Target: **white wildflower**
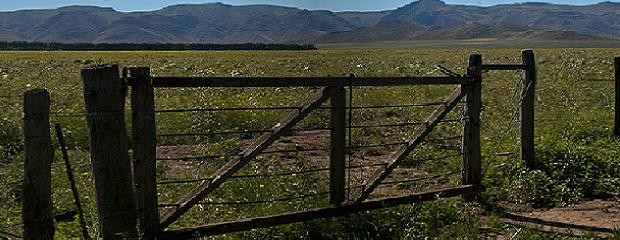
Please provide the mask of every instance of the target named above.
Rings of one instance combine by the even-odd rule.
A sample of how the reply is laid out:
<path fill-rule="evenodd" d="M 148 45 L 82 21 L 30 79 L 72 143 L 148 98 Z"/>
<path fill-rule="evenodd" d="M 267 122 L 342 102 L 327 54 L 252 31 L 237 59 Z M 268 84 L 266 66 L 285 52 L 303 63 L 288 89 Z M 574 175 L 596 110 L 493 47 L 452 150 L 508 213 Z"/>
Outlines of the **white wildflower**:
<path fill-rule="evenodd" d="M 236 70 L 232 70 L 230 73 L 230 75 L 233 77 L 241 75 L 240 74 L 240 72 Z"/>

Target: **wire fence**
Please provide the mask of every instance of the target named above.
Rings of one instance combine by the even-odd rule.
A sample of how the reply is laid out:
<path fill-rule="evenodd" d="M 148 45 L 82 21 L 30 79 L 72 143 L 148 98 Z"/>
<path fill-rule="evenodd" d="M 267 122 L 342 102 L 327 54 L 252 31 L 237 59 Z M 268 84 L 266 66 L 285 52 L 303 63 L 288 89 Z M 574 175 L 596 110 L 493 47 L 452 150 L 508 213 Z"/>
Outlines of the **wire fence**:
<path fill-rule="evenodd" d="M 269 125 L 251 118 L 245 119 L 248 123 L 236 128 L 233 124 L 215 125 L 210 121 L 230 121 L 241 116 L 275 119 L 287 112 L 301 112 L 303 108 L 286 102 L 287 106 L 266 105 L 262 106 L 241 106 L 229 103 L 218 107 L 197 105 L 174 108 L 175 104 L 157 105 L 156 116 L 160 119 L 170 118 L 175 122 L 188 121 L 192 128 L 174 126 L 157 129 L 159 186 L 165 202 L 174 201 L 178 194 L 169 196 L 169 192 L 186 192 L 198 183 L 213 181 L 212 174 L 231 159 L 243 157 L 239 151 L 249 144 L 252 138 L 275 132 Z M 259 154 L 253 166 L 230 177 L 231 182 L 239 182 L 235 188 L 251 188 L 269 182 L 300 182 L 306 188 L 298 188 L 292 184 L 285 185 L 282 189 L 273 188 L 268 191 L 271 195 L 241 192 L 234 197 L 244 198 L 236 201 L 230 194 L 224 194 L 208 201 L 198 202 L 199 206 L 236 206 L 295 202 L 300 199 L 324 203 L 332 192 L 326 190 L 331 168 L 329 164 L 329 133 L 333 129 L 326 125 L 332 106 L 324 105 L 315 110 L 316 117 L 287 131 L 286 135 L 269 148 Z M 392 105 L 388 100 L 376 104 L 352 103 L 362 97 L 350 95 L 348 104 L 345 108 L 348 114 L 347 137 L 347 189 L 348 200 L 352 200 L 357 191 L 368 186 L 368 178 L 379 169 L 385 169 L 389 163 L 385 162 L 397 150 L 408 145 L 411 132 L 426 123 L 423 118 L 431 110 L 446 103 L 439 101 L 404 102 Z M 569 86 L 559 86 L 542 82 L 536 90 L 538 94 L 536 114 L 537 130 L 574 124 L 600 123 L 611 126 L 615 98 L 612 78 L 579 78 L 576 84 Z M 447 183 L 456 184 L 462 171 L 460 164 L 462 141 L 462 111 L 454 114 L 439 122 L 440 134 L 427 137 L 419 149 L 399 164 L 398 173 L 379 183 L 381 187 L 402 189 L 407 186 L 430 187 Z M 515 153 L 506 151 L 502 145 L 516 135 L 518 120 L 518 109 L 523 100 L 522 92 L 529 87 L 518 84 L 484 84 L 483 91 L 508 93 L 503 96 L 510 105 L 495 106 L 494 110 L 503 117 L 508 116 L 510 120 L 497 124 L 497 136 L 490 136 L 495 146 L 485 147 L 484 173 L 496 163 L 497 157 L 514 157 Z M 60 122 L 70 130 L 67 137 L 77 151 L 87 151 L 86 113 L 60 108 L 54 104 L 51 116 L 52 122 Z M 21 118 L 23 95 L 0 95 L 1 109 Z M 4 143 L 24 144 L 22 137 L 18 134 L 0 140 Z M 18 234 L 0 228 L 0 237 L 19 238 Z M 76 168 L 90 168 L 90 161 L 76 163 Z M 178 207 L 178 203 L 161 203 L 158 207 L 169 208 Z M 485 111 L 484 120 L 495 121 Z M 264 112 L 256 115 L 249 115 L 243 112 Z M 194 119 L 186 116 L 201 116 L 206 119 Z M 20 227 L 22 223 L 17 222 L 9 226 Z M 54 165 L 61 165 L 62 161 L 54 161 Z M 18 181 L 9 185 L 20 185 Z"/>

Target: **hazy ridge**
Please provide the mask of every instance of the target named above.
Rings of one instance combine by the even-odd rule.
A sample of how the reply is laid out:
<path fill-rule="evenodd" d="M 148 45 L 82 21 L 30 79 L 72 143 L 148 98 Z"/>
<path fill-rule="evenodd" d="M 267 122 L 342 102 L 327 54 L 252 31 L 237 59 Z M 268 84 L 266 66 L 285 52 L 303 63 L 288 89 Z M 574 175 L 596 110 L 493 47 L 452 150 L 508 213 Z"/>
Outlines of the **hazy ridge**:
<path fill-rule="evenodd" d="M 447 4 L 438 0 L 420 0 L 391 11 L 371 12 L 350 12 L 312 11 L 295 8 L 266 5 L 231 6 L 219 3 L 172 5 L 156 11 L 138 12 L 120 12 L 110 8 L 87 6 L 72 6 L 46 10 L 24 10 L 0 13 L 0 41 L 60 42 L 65 43 L 87 42 L 92 43 L 320 43 L 396 41 L 417 40 L 493 38 L 507 39 L 564 40 L 603 40 L 620 38 L 620 3 L 607 2 L 591 5 L 579 6 L 537 3 L 510 4 L 485 7 Z"/>

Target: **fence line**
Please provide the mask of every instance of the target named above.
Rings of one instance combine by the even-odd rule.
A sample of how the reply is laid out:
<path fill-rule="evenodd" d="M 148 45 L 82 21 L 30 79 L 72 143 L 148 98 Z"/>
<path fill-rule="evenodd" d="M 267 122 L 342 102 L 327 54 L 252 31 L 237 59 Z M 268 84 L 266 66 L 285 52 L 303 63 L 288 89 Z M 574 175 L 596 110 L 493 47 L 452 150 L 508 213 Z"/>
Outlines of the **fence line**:
<path fill-rule="evenodd" d="M 149 68 L 133 68 L 125 79 L 132 90 L 132 110 L 134 163 L 132 184 L 119 184 L 128 180 L 121 176 L 117 184 L 105 184 L 109 186 L 134 186 L 136 200 L 127 197 L 128 205 L 135 201 L 138 212 L 127 211 L 121 212 L 124 203 L 100 211 L 102 221 L 101 225 L 104 237 L 119 233 L 131 236 L 137 234 L 127 227 L 140 222 L 139 231 L 146 238 L 154 238 L 156 234 L 165 237 L 167 233 L 185 234 L 185 230 L 177 231 L 163 230 L 194 205 L 230 205 L 255 204 L 294 200 L 323 195 L 329 195 L 330 202 L 337 207 L 254 219 L 232 223 L 215 224 L 191 230 L 192 234 L 197 233 L 204 235 L 204 229 L 210 229 L 208 234 L 217 233 L 221 227 L 240 230 L 247 228 L 248 221 L 261 226 L 284 222 L 294 222 L 301 216 L 312 218 L 346 214 L 364 209 L 374 209 L 382 206 L 434 199 L 437 195 L 452 196 L 475 192 L 479 189 L 479 131 L 480 95 L 483 70 L 526 70 L 526 81 L 535 82 L 535 68 L 524 52 L 524 64 L 501 64 L 483 65 L 480 55 L 472 55 L 467 75 L 463 76 L 442 68 L 447 77 L 362 78 L 358 77 L 254 78 L 213 78 L 193 77 L 187 78 L 151 77 Z M 154 88 L 283 87 L 287 86 L 306 87 L 323 87 L 320 93 L 303 106 L 225 107 L 221 108 L 155 109 Z M 103 130 L 124 128 L 120 117 L 127 110 L 112 108 L 117 102 L 102 102 L 95 93 L 102 84 L 94 83 L 115 75 L 118 80 L 118 69 L 98 68 L 82 71 L 87 113 L 54 113 L 55 118 L 86 118 L 91 129 L 92 153 L 98 202 L 106 202 L 106 198 L 119 194 L 118 187 L 111 191 L 102 185 L 105 169 L 98 165 L 104 163 L 101 151 L 113 153 L 120 161 L 112 164 L 126 165 L 126 146 L 122 138 L 104 142 L 115 143 L 107 146 L 100 140 L 109 138 L 104 133 L 93 131 L 107 120 L 115 120 L 117 124 Z M 202 198 L 228 179 L 268 178 L 314 174 L 330 173 L 330 191 L 309 193 L 299 196 L 242 202 L 202 202 Z M 155 116 L 160 113 L 235 111 L 276 111 L 281 110 L 292 111 L 285 120 L 272 129 L 236 130 L 209 132 L 156 133 Z M 432 102 L 397 104 L 346 106 L 345 88 L 368 86 L 406 86 L 410 85 L 453 85 L 460 86 L 443 102 Z M 236 135 L 234 134 L 262 134 L 256 142 L 237 154 L 171 157 L 156 157 L 156 138 L 168 137 Z M 287 154 L 330 150 L 330 166 L 275 173 L 236 175 L 237 171 L 252 159 L 264 154 Z M 232 158 L 210 178 L 157 181 L 155 177 L 155 161 L 163 161 L 218 158 Z M 402 197 L 377 200 L 366 200 L 378 185 L 407 183 L 448 177 L 461 172 L 466 185 Z M 415 107 L 432 107 L 436 110 L 424 121 L 419 121 L 371 124 L 352 124 L 352 110 L 399 109 Z M 441 174 L 411 179 L 398 179 L 383 181 L 397 165 L 418 164 L 433 160 L 440 161 L 454 158 L 463 156 L 466 168 Z M 381 143 L 345 145 L 346 130 L 372 128 L 394 128 L 399 127 L 417 127 L 410 141 L 388 141 Z M 268 149 L 283 134 L 308 131 L 330 131 L 330 148 Z M 386 163 L 344 164 L 346 150 L 357 149 L 396 147 L 401 146 Z M 176 203 L 168 204 L 157 204 L 156 185 L 191 183 L 204 182 L 190 194 Z M 423 143 L 448 151 L 462 146 L 465 153 L 409 160 L 406 156 Z M 293 127 L 313 111 L 330 110 L 331 121 L 328 127 L 298 129 Z M 369 168 L 375 168 L 373 175 L 363 186 L 344 186 L 345 177 L 353 178 L 344 174 L 345 169 L 357 169 L 362 172 Z M 465 135 L 427 137 L 437 125 L 445 123 L 457 123 L 465 121 L 464 126 L 450 125 L 465 128 Z M 446 119 L 447 114 L 461 102 L 461 98 L 468 99 L 464 103 L 465 115 L 457 119 Z M 342 202 L 345 190 L 350 193 L 352 189 L 361 189 L 361 196 L 357 196 L 352 203 Z M 175 207 L 166 211 L 161 219 L 157 219 L 157 208 L 163 205 Z M 123 92 L 123 87 L 113 85 L 109 92 Z M 105 216 L 124 216 L 115 223 Z M 331 100 L 331 107 L 320 106 L 327 100 Z M 527 97 L 534 94 L 526 91 Z M 344 117 L 349 110 L 349 118 Z"/>
<path fill-rule="evenodd" d="M 156 161 L 233 158 L 228 166 L 262 155 L 330 151 L 330 156 L 339 154 L 331 148 L 268 149 L 275 135 L 282 136 L 287 133 L 314 131 L 329 131 L 333 134 L 334 130 L 415 126 L 419 130 L 438 124 L 464 122 L 465 134 L 435 138 L 424 138 L 418 142 L 445 149 L 445 154 L 458 147 L 463 147 L 464 153 L 422 159 L 410 158 L 388 162 L 350 165 L 341 168 L 362 170 L 375 168 L 373 176 L 367 183 L 357 186 L 337 186 L 335 190 L 264 200 L 237 202 L 203 202 L 198 195 L 191 205 L 236 205 L 272 203 L 328 195 L 331 202 L 343 205 L 321 209 L 238 221 L 230 223 L 219 223 L 178 230 L 163 230 L 166 226 L 174 221 L 169 218 L 157 219 L 158 213 L 150 216 L 151 226 L 140 226 L 141 233 L 149 239 L 149 232 L 163 236 L 183 236 L 188 233 L 206 235 L 299 221 L 301 217 L 320 218 L 327 216 L 339 216 L 362 209 L 379 208 L 378 204 L 406 203 L 431 199 L 426 192 L 403 197 L 368 201 L 364 196 L 370 194 L 377 186 L 401 184 L 447 178 L 461 172 L 465 185 L 431 192 L 444 196 L 468 195 L 479 190 L 481 174 L 477 174 L 479 161 L 479 135 L 475 136 L 480 126 L 478 99 L 482 85 L 477 82 L 482 80 L 482 73 L 491 70 L 513 70 L 524 71 L 522 94 L 522 101 L 520 105 L 521 157 L 530 167 L 535 167 L 533 151 L 534 122 L 566 122 L 566 119 L 543 119 L 534 117 L 536 70 L 534 56 L 531 51 L 523 51 L 523 64 L 482 64 L 481 56 L 475 54 L 471 57 L 467 76 L 408 78 L 356 78 L 352 77 L 320 78 L 181 78 L 151 77 L 149 73 L 139 77 L 135 69 L 127 81 L 132 88 L 161 88 L 194 87 L 204 88 L 215 87 L 232 87 L 236 84 L 246 87 L 278 87 L 293 84 L 310 87 L 344 88 L 355 86 L 454 85 L 460 86 L 463 92 L 465 112 L 461 119 L 444 119 L 433 121 L 400 122 L 371 125 L 352 125 L 339 128 L 334 126 L 297 129 L 289 122 L 285 122 L 286 127 L 277 127 L 273 129 L 198 133 L 177 133 L 155 134 L 155 117 L 157 113 L 236 111 L 270 111 L 285 110 L 290 111 L 301 120 L 310 112 L 329 109 L 332 117 L 337 109 L 346 111 L 372 109 L 428 107 L 444 108 L 453 104 L 461 104 L 461 100 L 440 102 L 414 103 L 399 105 L 378 105 L 337 107 L 317 106 L 286 106 L 174 109 L 155 110 L 155 102 L 133 106 L 134 110 L 147 106 L 153 109 L 144 111 L 154 117 L 142 120 L 153 121 L 152 136 L 146 136 L 154 141 L 146 144 L 151 148 L 145 150 L 147 154 L 154 154 L 141 160 L 154 165 Z M 158 158 L 154 155 L 157 147 L 154 140 L 159 137 L 208 136 L 231 135 L 236 134 L 262 134 L 258 146 L 254 145 L 238 154 L 233 154 Z M 205 182 L 208 189 L 214 188 L 212 183 L 227 179 L 272 178 L 303 175 L 320 176 L 330 172 L 330 183 L 345 178 L 344 174 L 334 175 L 336 166 L 318 167 L 285 172 L 237 175 L 226 172 L 208 178 L 169 180 L 157 182 L 152 179 L 132 179 L 134 190 L 145 187 L 144 183 L 152 183 L 151 189 L 157 185 L 166 185 Z M 412 179 L 395 179 L 383 177 L 396 166 L 412 167 L 430 161 L 449 160 L 463 156 L 466 168 Z M 155 207 L 186 208 L 190 202 L 158 203 L 156 198 L 147 200 L 148 194 L 141 190 L 136 193 L 140 222 L 147 222 L 145 214 L 153 214 L 156 209 L 144 210 L 144 205 L 155 203 Z M 116 111 L 88 111 L 88 113 L 50 113 L 53 118 L 87 118 L 91 128 L 98 121 L 118 115 Z M 414 141 L 388 142 L 366 145 L 334 144 L 332 136 L 331 146 L 338 145 L 343 150 L 401 146 L 398 157 L 407 156 L 402 151 L 407 151 L 420 134 L 414 134 Z M 614 134 L 620 138 L 620 56 L 615 61 L 615 105 Z M 339 201 L 335 193 L 341 194 L 352 189 L 361 189 L 362 195 L 351 203 Z M 602 102 L 590 99 L 570 100 L 576 105 Z M 110 234 L 112 222 L 101 223 L 105 234 Z M 147 173 L 155 177 L 154 171 L 144 168 L 145 172 L 134 172 L 133 177 Z M 93 89 L 87 86 L 84 90 L 87 98 L 92 97 Z M 145 136 L 134 133 L 136 140 L 145 140 Z M 347 119 L 343 118 L 331 120 L 341 124 Z M 337 93 L 321 100 L 333 100 Z M 583 81 L 609 81 L 601 78 Z M 96 184 L 101 183 L 101 177 L 95 176 Z M 95 159 L 100 153 L 95 150 L 92 153 Z M 132 117 L 145 117 L 142 112 Z M 101 163 L 93 161 L 94 168 Z M 341 161 L 331 159 L 330 164 Z M 142 169 L 139 164 L 133 170 Z M 132 96 L 132 103 L 138 96 Z M 612 99 L 606 99 L 608 106 Z M 134 164 L 141 162 L 134 158 Z M 98 196 L 98 201 L 102 201 L 102 196 Z M 129 230 L 123 233 L 134 234 Z M 86 108 L 92 110 L 92 104 Z M 594 119 L 581 121 L 599 121 Z M 26 145 L 30 139 L 26 137 Z M 139 124 L 135 121 L 134 128 Z M 341 134 L 342 140 L 346 134 Z"/>

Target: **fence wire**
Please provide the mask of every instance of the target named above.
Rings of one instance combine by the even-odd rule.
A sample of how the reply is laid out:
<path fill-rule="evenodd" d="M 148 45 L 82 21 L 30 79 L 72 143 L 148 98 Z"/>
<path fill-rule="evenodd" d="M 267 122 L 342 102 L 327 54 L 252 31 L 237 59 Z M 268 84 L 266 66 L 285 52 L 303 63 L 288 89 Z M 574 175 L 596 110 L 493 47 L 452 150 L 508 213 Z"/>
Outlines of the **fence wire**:
<path fill-rule="evenodd" d="M 231 186 L 246 183 L 266 182 L 282 184 L 291 188 L 294 193 L 306 191 L 311 193 L 291 196 L 269 197 L 259 193 L 255 196 L 248 195 L 242 200 L 234 200 L 212 194 L 217 200 L 199 202 L 197 206 L 234 206 L 283 203 L 298 200 L 317 198 L 311 201 L 324 201 L 334 192 L 321 190 L 327 186 L 332 168 L 329 164 L 329 144 L 331 127 L 323 125 L 329 118 L 329 110 L 334 110 L 327 103 L 318 108 L 305 120 L 286 132 L 284 136 L 262 152 L 243 170 L 229 177 Z M 364 187 L 365 176 L 388 165 L 384 162 L 397 148 L 408 147 L 411 130 L 428 124 L 424 120 L 434 109 L 446 103 L 441 101 L 397 104 L 365 104 L 352 101 L 360 97 L 349 87 L 346 109 L 348 115 L 346 119 L 347 143 L 345 148 L 347 159 L 345 178 L 347 182 L 345 190 L 349 200 L 357 189 Z M 171 176 L 160 175 L 158 183 L 159 191 L 186 191 L 197 184 L 205 184 L 214 180 L 213 172 L 234 158 L 242 158 L 240 151 L 248 144 L 243 141 L 250 141 L 249 136 L 256 137 L 274 132 L 273 128 L 260 128 L 250 126 L 246 128 L 209 130 L 194 128 L 176 132 L 169 129 L 158 129 L 156 135 L 160 149 L 157 156 L 158 168 L 172 169 L 184 166 L 192 174 Z M 441 133 L 426 138 L 422 143 L 419 151 L 436 151 L 444 154 L 440 156 L 424 156 L 410 157 L 400 164 L 404 171 L 422 171 L 421 165 L 426 162 L 439 161 L 450 161 L 460 156 L 460 149 L 462 116 L 458 113 L 437 123 L 443 129 Z M 191 107 L 175 108 L 171 104 L 156 110 L 156 118 L 174 118 L 172 114 L 190 114 L 187 119 L 191 121 L 193 117 L 211 117 L 218 118 L 230 112 L 273 112 L 275 116 L 287 112 L 299 112 L 304 108 L 297 106 L 279 106 Z M 412 179 L 402 176 L 396 176 L 391 181 L 399 181 L 432 185 L 432 181 L 452 176 L 457 171 L 447 170 L 436 174 L 431 173 Z M 420 109 L 412 112 L 420 117 L 410 118 L 406 121 L 382 121 L 373 117 L 375 115 L 389 114 L 393 111 L 406 111 L 411 108 Z M 288 186 L 287 181 L 300 181 L 313 183 L 303 188 Z M 197 149 L 180 151 L 184 153 L 169 153 L 169 147 Z M 178 203 L 161 203 L 158 207 L 169 208 L 178 207 Z M 217 146 L 232 143 L 232 148 Z M 206 115 L 192 115 L 199 113 L 210 113 Z M 380 135 L 392 132 L 386 137 Z M 385 185 L 399 185 L 397 182 Z M 456 103 L 462 107 L 463 102 Z M 453 150 L 456 154 L 449 154 Z"/>

